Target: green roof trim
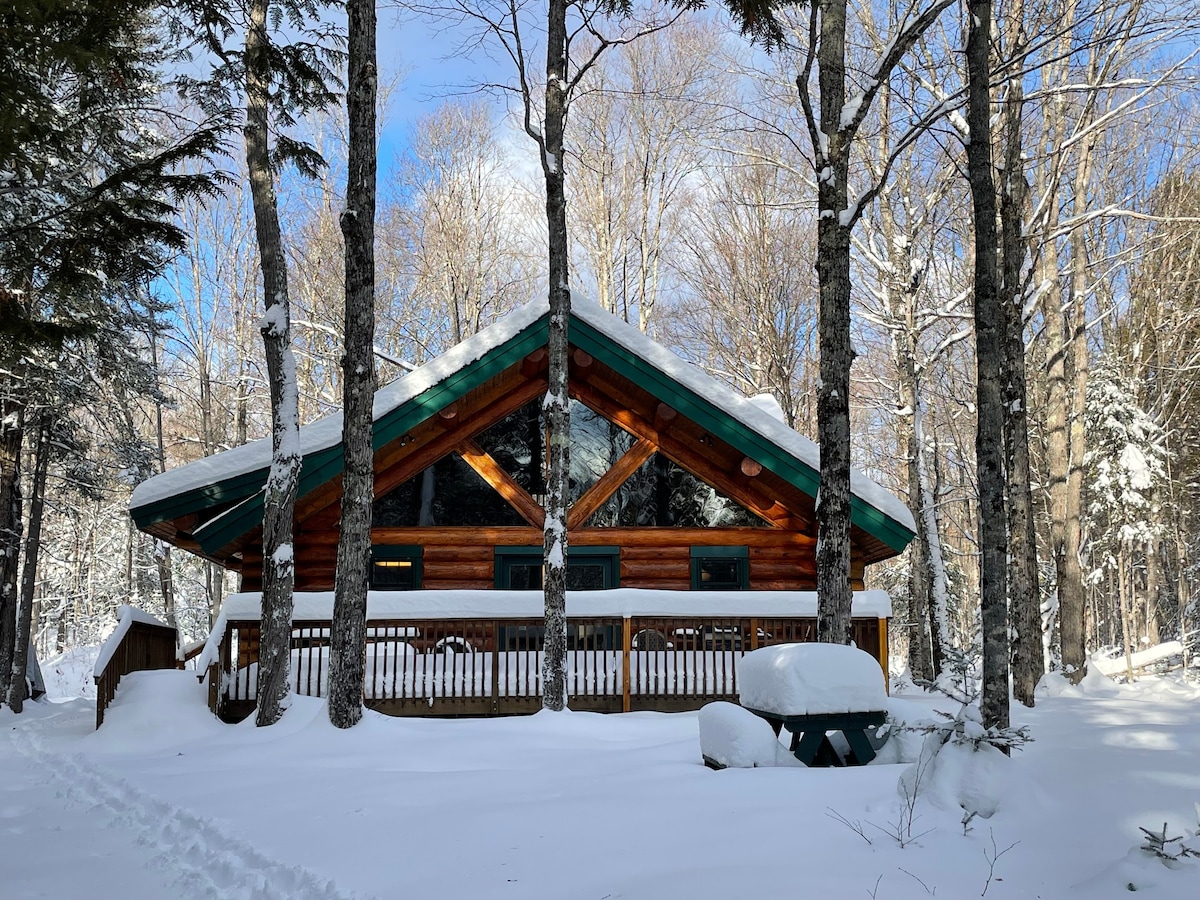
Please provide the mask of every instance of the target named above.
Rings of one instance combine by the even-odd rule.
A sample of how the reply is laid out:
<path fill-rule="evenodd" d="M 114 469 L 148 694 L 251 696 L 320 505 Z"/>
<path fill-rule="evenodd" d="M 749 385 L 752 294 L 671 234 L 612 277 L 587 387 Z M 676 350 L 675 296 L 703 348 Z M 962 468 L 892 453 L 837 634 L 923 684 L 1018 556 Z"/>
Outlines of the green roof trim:
<path fill-rule="evenodd" d="M 819 472 L 678 381 L 573 314 L 569 328 L 569 341 L 618 373 L 640 385 L 731 446 L 754 459 L 804 493 L 815 498 L 819 485 Z M 135 522 L 142 529 L 161 521 L 229 504 L 229 508 L 198 528 L 194 535 L 204 551 L 212 556 L 261 524 L 267 466 L 166 498 L 133 510 Z M 379 417 L 374 423 L 372 444 L 376 451 L 406 433 L 470 391 L 502 373 L 548 341 L 548 313 L 544 313 L 532 324 L 423 392 Z M 908 528 L 854 494 L 851 498 L 851 522 L 899 553 L 915 535 Z M 303 496 L 342 473 L 343 455 L 340 443 L 304 455 L 297 497 Z"/>
<path fill-rule="evenodd" d="M 754 459 L 808 495 L 815 497 L 820 483 L 819 472 L 755 431 L 732 418 L 727 413 L 622 346 L 617 345 L 599 331 L 573 316 L 569 332 L 570 342 L 630 380 L 647 388 L 650 392 L 730 445 Z M 857 496 L 851 494 L 851 522 L 898 552 L 902 551 L 915 535 L 910 530 Z"/>
<path fill-rule="evenodd" d="M 378 450 L 477 387 L 506 370 L 547 341 L 548 317 L 543 316 L 531 326 L 419 395 L 378 418 L 374 423 L 372 442 L 374 450 Z M 259 478 L 257 490 L 236 507 L 210 521 L 197 530 L 194 536 L 206 553 L 215 553 L 261 523 L 263 511 L 262 487 L 268 471 L 262 468 L 257 474 Z M 298 488 L 299 498 L 343 472 L 343 452 L 340 444 L 305 456 Z"/>

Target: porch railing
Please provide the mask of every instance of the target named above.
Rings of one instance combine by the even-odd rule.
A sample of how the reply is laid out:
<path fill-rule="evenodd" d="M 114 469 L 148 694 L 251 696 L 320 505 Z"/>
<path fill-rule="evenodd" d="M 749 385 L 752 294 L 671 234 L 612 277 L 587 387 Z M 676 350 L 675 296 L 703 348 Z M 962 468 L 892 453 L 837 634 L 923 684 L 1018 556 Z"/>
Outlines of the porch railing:
<path fill-rule="evenodd" d="M 147 614 L 128 605 L 119 608 L 118 627 L 103 645 L 94 670 L 94 679 L 97 687 L 96 708 L 96 728 L 100 727 L 103 722 L 106 710 L 114 698 L 120 679 L 131 672 L 158 669 L 173 669 L 182 666 L 177 657 L 177 630 L 160 622 Z"/>
<path fill-rule="evenodd" d="M 641 710 L 676 711 L 696 709 L 713 700 L 737 700 L 736 661 L 748 651 L 771 644 L 814 640 L 815 618 L 758 617 L 634 617 L 568 618 L 567 689 L 571 709 L 612 712 Z M 529 713 L 541 708 L 542 689 L 543 625 L 541 618 L 496 618 L 488 619 L 372 619 L 367 626 L 364 698 L 367 706 L 392 715 L 476 716 Z M 230 722 L 246 717 L 254 708 L 257 688 L 259 621 L 229 621 L 215 664 L 209 670 L 209 700 L 214 712 Z M 290 685 L 297 694 L 323 697 L 328 687 L 330 621 L 305 621 L 292 627 Z M 886 659 L 879 618 L 855 618 L 852 623 L 854 643 L 882 661 Z"/>

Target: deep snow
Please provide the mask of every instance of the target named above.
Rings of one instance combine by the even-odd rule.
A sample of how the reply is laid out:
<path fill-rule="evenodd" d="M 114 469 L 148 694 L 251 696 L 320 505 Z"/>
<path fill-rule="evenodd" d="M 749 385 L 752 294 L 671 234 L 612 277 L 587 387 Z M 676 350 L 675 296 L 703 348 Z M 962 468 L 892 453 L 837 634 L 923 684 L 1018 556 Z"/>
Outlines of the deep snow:
<path fill-rule="evenodd" d="M 904 811 L 898 755 L 915 756 L 921 735 L 896 734 L 873 765 L 857 769 L 758 768 L 712 771 L 701 765 L 696 714 L 542 714 L 523 718 L 449 721 L 368 717 L 349 733 L 329 726 L 321 701 L 297 697 L 281 723 L 269 729 L 219 724 L 206 712 L 203 690 L 189 672 L 158 672 L 126 677 L 102 729 L 93 733 L 94 707 L 85 701 L 30 704 L 22 717 L 0 711 L 0 896 L 6 898 L 429 898 L 684 898 L 700 900 L 769 896 L 915 898 L 1017 897 L 1096 898 L 1127 896 L 1130 881 L 1152 897 L 1194 900 L 1200 893 L 1200 860 L 1170 870 L 1141 853 L 1139 825 L 1193 836 L 1200 793 L 1200 690 L 1158 677 L 1122 687 L 1096 674 L 1078 688 L 1050 680 L 1034 710 L 1013 709 L 1036 739 L 1012 760 L 949 753 L 936 773 L 927 772 L 915 806 L 915 840 L 902 849 L 888 834 Z M 946 699 L 909 692 L 888 701 L 894 714 L 927 719 L 933 707 L 955 712 Z M 975 818 L 963 836 L 961 799 L 993 801 L 995 815 Z M 997 861 L 990 884 L 988 857 L 1012 845 Z"/>

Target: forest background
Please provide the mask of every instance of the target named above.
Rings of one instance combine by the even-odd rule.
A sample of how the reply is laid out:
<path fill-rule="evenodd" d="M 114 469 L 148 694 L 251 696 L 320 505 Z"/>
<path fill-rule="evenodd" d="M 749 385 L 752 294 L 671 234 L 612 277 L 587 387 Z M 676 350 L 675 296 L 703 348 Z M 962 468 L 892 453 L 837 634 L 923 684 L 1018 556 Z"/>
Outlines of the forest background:
<path fill-rule="evenodd" d="M 996 5 L 993 139 L 999 181 L 1020 200 L 1011 284 L 1029 396 L 1008 411 L 1026 414 L 1044 665 L 1060 666 L 1057 608 L 1064 591 L 1084 602 L 1087 648 L 1133 650 L 1177 637 L 1196 649 L 1200 410 L 1200 200 L 1195 5 L 1097 0 L 1016 0 Z M 106 80 L 123 147 L 38 144 L 14 127 L 0 148 L 1 310 L 28 303 L 39 269 L 17 264 L 39 205 L 65 202 L 16 188 L 69 170 L 82 197 L 106 182 L 113 159 L 163 159 L 149 196 L 170 226 L 81 261 L 89 232 L 62 228 L 43 237 L 62 252 L 35 294 L 51 322 L 89 321 L 55 334 L 53 358 L 5 357 L 4 414 L 20 394 L 19 492 L 24 584 L 33 599 L 33 637 L 42 659 L 101 640 L 122 602 L 164 615 L 190 640 L 203 637 L 236 577 L 137 533 L 125 510 L 133 486 L 156 472 L 269 434 L 270 413 L 259 331 L 263 303 L 246 175 L 204 110 L 179 100 L 172 83 L 191 64 L 167 50 L 178 39 L 145 3 L 138 69 Z M 795 429 L 815 436 L 817 371 L 816 170 L 796 84 L 810 20 L 802 7 L 784 13 L 788 42 L 772 55 L 746 42 L 720 14 L 647 7 L 621 27 L 671 23 L 603 54 L 572 99 L 566 161 L 573 290 L 578 302 L 595 301 L 745 394 L 773 393 Z M 850 187 L 878 184 L 854 233 L 852 416 L 854 465 L 909 501 L 920 533 L 906 554 L 868 574 L 896 599 L 892 646 L 918 676 L 933 676 L 953 650 L 975 648 L 980 637 L 971 202 L 964 151 L 963 10 L 951 6 L 881 86 L 852 150 Z M 544 203 L 538 157 L 519 127 L 504 66 L 450 8 L 398 11 L 392 39 L 381 40 L 380 190 L 376 255 L 376 345 L 381 383 L 423 363 L 546 289 Z M 278 186 L 290 285 L 302 422 L 340 409 L 343 302 L 341 229 L 347 136 L 344 114 L 334 106 L 298 117 L 286 134 L 315 148 L 327 164 L 304 174 L 285 169 Z M 871 66 L 910 7 L 873 2 L 851 7 L 847 45 L 851 95 L 871 89 Z M 61 112 L 100 106 L 77 82 L 64 78 L 48 92 Z M 313 40 L 333 40 L 334 10 L 327 10 Z M 408 72 L 407 46 L 422 66 Z M 4 579 L 16 587 L 16 559 Z"/>

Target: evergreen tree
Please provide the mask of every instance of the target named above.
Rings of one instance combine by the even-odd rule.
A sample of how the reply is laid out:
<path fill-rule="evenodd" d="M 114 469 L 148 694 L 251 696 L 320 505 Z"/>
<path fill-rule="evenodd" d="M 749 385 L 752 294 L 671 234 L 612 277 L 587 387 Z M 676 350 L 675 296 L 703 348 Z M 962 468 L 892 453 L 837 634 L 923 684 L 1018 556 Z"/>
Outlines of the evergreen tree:
<path fill-rule="evenodd" d="M 43 413 L 39 411 L 76 343 L 112 329 L 123 315 L 116 300 L 128 286 L 141 284 L 160 269 L 164 251 L 182 246 L 183 235 L 172 220 L 177 202 L 212 191 L 218 178 L 210 172 L 183 172 L 179 166 L 187 160 L 211 158 L 220 148 L 220 122 L 212 121 L 179 135 L 156 101 L 161 85 L 155 67 L 167 54 L 156 30 L 158 5 L 144 0 L 118 0 L 110 3 L 51 0 L 40 4 L 19 4 L 4 15 L 4 70 L 0 75 L 0 630 L 0 693 L 6 693 L 18 665 L 17 564 L 22 535 L 19 466 L 25 426 L 36 421 L 41 432 Z"/>

